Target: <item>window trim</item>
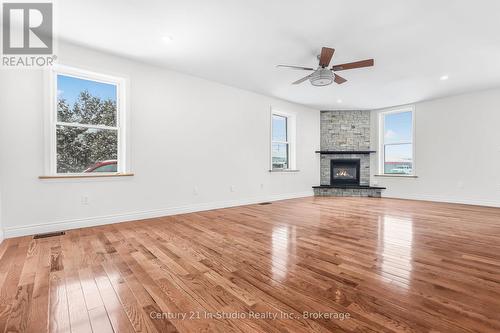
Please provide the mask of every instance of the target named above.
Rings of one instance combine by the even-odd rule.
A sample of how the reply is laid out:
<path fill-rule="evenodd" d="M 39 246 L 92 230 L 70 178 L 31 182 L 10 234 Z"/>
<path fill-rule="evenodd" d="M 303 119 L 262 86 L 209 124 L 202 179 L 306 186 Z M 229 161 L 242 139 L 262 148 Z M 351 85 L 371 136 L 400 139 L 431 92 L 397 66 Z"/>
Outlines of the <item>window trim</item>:
<path fill-rule="evenodd" d="M 45 72 L 47 84 L 47 90 L 45 94 L 47 97 L 46 124 L 45 122 L 46 144 L 45 153 L 47 157 L 45 165 L 45 176 L 38 177 L 41 179 L 57 177 L 58 178 L 92 177 L 99 176 L 103 177 L 108 176 L 127 175 L 131 175 L 128 168 L 129 164 L 128 161 L 127 118 L 127 100 L 126 96 L 127 82 L 125 78 L 84 70 L 82 69 L 58 64 L 53 66 Z M 83 127 L 101 129 L 116 130 L 118 138 L 117 146 L 117 172 L 85 173 L 57 173 L 57 142 L 56 133 L 58 125 Z M 57 122 L 57 75 L 68 76 L 102 83 L 115 85 L 117 94 L 117 121 L 116 126 L 112 126 Z"/>
<path fill-rule="evenodd" d="M 395 107 L 393 108 L 381 110 L 378 115 L 379 117 L 379 160 L 379 172 L 376 176 L 411 178 L 416 178 L 416 145 L 415 138 L 416 111 L 414 105 L 407 105 L 405 106 Z M 411 138 L 411 142 L 401 142 L 396 144 L 412 144 L 412 173 L 408 174 L 393 174 L 385 173 L 384 163 L 385 161 L 385 116 L 391 114 L 405 113 L 403 112 L 411 112 L 412 116 Z M 394 144 L 388 144 L 391 145 L 396 145 Z"/>
<path fill-rule="evenodd" d="M 269 172 L 294 172 L 298 171 L 296 167 L 296 114 L 288 112 L 281 111 L 271 107 L 269 120 L 270 118 L 270 143 L 269 147 L 270 165 Z M 283 143 L 288 144 L 288 168 L 274 168 L 272 158 L 273 156 L 272 151 L 272 147 L 273 143 Z M 273 141 L 273 124 L 272 126 L 273 115 L 274 115 L 286 118 L 286 122 L 287 138 L 285 142 L 279 141 Z"/>

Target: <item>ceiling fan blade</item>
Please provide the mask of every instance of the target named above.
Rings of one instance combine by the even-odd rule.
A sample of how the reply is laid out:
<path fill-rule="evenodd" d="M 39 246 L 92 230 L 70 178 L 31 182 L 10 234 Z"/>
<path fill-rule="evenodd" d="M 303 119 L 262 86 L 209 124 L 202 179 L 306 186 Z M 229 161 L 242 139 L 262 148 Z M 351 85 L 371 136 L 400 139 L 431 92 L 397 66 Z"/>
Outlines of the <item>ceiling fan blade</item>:
<path fill-rule="evenodd" d="M 292 84 L 296 85 L 301 83 L 307 80 L 311 77 L 312 73 L 311 75 L 308 75 L 292 83 Z"/>
<path fill-rule="evenodd" d="M 335 75 L 334 82 L 338 83 L 336 84 L 341 84 L 346 82 L 347 80 L 344 78 L 336 74 L 333 75 Z"/>
<path fill-rule="evenodd" d="M 319 61 L 319 65 L 324 68 L 328 66 L 332 58 L 335 51 L 335 50 L 331 48 L 323 47 L 321 51 L 321 53 Z"/>
<path fill-rule="evenodd" d="M 340 71 L 344 70 L 360 68 L 373 66 L 374 64 L 374 59 L 369 59 L 367 60 L 359 61 L 355 62 L 337 65 L 333 66 L 332 69 L 334 71 Z"/>
<path fill-rule="evenodd" d="M 276 65 L 276 67 L 284 68 L 288 68 L 300 70 L 314 70 L 313 68 L 300 66 L 290 65 L 283 65 L 279 64 L 281 65 Z"/>

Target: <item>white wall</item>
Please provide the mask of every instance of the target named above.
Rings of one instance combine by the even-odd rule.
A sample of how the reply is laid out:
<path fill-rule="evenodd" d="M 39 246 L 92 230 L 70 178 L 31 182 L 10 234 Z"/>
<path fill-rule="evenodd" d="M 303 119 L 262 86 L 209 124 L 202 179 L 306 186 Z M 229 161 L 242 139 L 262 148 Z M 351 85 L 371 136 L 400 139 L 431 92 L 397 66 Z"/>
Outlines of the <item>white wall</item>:
<path fill-rule="evenodd" d="M 496 206 L 500 206 L 500 88 L 420 103 L 416 104 L 416 143 L 416 172 L 418 179 L 371 177 L 372 184 L 387 186 L 382 196 L 391 197 Z M 378 150 L 378 111 L 372 111 L 372 149 Z M 377 163 L 378 153 L 372 163 L 372 173 L 377 173 Z"/>
<path fill-rule="evenodd" d="M 0 185 L 0 244 L 3 241 L 4 237 L 3 223 L 2 212 L 2 200 L 1 183 Z M 1 158 L 0 160 L 1 162 Z"/>
<path fill-rule="evenodd" d="M 131 170 L 136 176 L 129 178 L 98 180 L 40 180 L 36 177 L 44 174 L 44 82 L 43 73 L 38 70 L 5 70 L 0 73 L 0 136 L 3 221 L 6 237 L 106 223 L 276 199 L 312 195 L 311 186 L 319 183 L 319 158 L 314 152 L 319 148 L 319 111 L 186 75 L 61 43 L 58 54 L 60 63 L 85 69 L 128 78 L 130 83 L 130 148 Z M 269 173 L 270 105 L 284 111 L 297 113 L 297 173 Z M 82 205 L 82 196 L 89 196 L 89 205 Z M 196 196 L 193 189 L 196 185 L 199 192 Z"/>
<path fill-rule="evenodd" d="M 2 183 L 3 167 L 4 169 L 3 164 L 5 160 L 5 154 L 4 156 L 5 151 L 2 149 L 3 135 L 2 136 L 3 129 L 2 122 L 3 124 L 3 119 L 2 114 L 4 113 L 3 110 L 2 100 L 0 98 L 0 243 L 3 241 L 4 237 L 3 220 L 4 222 L 3 216 L 4 210 L 3 212 L 2 201 Z M 1 78 L 1 74 L 0 72 L 0 76 Z"/>

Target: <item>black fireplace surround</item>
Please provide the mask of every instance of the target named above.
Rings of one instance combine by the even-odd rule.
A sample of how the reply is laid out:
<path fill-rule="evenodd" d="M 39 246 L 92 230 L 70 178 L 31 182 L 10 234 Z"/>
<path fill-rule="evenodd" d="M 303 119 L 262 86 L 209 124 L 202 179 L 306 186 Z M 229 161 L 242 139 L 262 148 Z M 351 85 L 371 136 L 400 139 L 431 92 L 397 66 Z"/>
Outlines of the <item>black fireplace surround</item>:
<path fill-rule="evenodd" d="M 332 159 L 330 163 L 330 185 L 360 185 L 360 159 Z"/>

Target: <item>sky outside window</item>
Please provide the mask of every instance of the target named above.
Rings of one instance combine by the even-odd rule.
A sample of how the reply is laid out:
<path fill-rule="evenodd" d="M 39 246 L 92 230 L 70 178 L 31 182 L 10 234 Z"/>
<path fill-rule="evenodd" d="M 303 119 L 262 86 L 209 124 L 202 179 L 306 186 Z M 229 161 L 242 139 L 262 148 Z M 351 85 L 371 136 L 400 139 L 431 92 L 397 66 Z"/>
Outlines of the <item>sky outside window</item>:
<path fill-rule="evenodd" d="M 413 128 L 413 113 L 409 110 L 408 112 L 390 113 L 384 115 L 384 173 L 389 174 L 411 174 L 413 171 L 413 136 L 412 132 Z"/>
<path fill-rule="evenodd" d="M 412 161 L 412 112 L 403 112 L 399 113 L 395 113 L 384 115 L 384 144 L 407 143 L 400 145 L 387 147 L 385 152 L 386 156 L 385 160 L 394 162 L 405 161 Z"/>
<path fill-rule="evenodd" d="M 273 136 L 272 140 L 275 141 L 286 142 L 287 140 L 287 118 L 282 116 L 274 115 L 272 117 L 272 136 Z"/>
<path fill-rule="evenodd" d="M 58 99 L 64 99 L 71 107 L 76 101 L 81 92 L 86 90 L 93 96 L 101 98 L 103 100 L 110 100 L 116 103 L 117 89 L 116 85 L 104 83 L 62 75 L 57 75 L 57 91 Z"/>

